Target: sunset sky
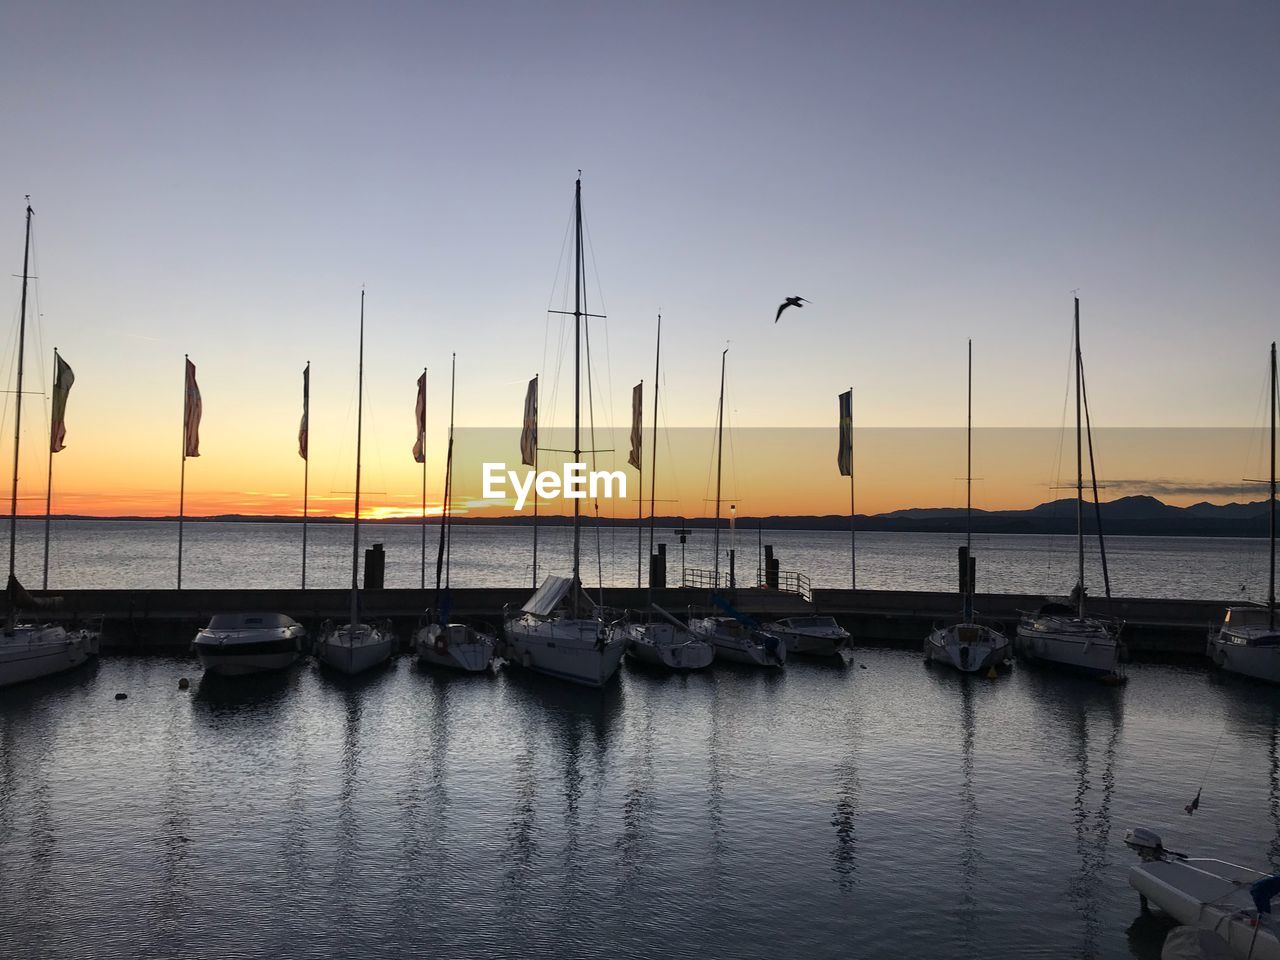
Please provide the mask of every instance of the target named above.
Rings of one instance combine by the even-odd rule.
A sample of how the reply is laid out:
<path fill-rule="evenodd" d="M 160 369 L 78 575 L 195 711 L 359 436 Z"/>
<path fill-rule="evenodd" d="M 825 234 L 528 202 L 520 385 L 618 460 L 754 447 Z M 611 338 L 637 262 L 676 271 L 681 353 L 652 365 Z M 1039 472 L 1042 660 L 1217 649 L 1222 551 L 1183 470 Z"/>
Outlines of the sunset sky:
<path fill-rule="evenodd" d="M 609 316 L 592 327 L 595 420 L 623 461 L 631 386 L 645 379 L 647 444 L 656 313 L 663 312 L 662 459 L 670 448 L 671 497 L 685 514 L 704 510 L 721 350 L 729 341 L 727 418 L 737 445 L 733 491 L 749 514 L 846 511 L 849 490 L 834 468 L 836 394 L 855 387 L 860 512 L 963 503 L 964 341 L 975 339 L 974 418 L 975 436 L 975 505 L 1027 506 L 1053 497 L 1068 385 L 1072 291 L 1081 297 L 1090 398 L 1108 496 L 1151 491 L 1172 502 L 1240 499 L 1239 478 L 1258 473 L 1266 359 L 1280 303 L 1280 7 L 1272 3 L 391 4 L 8 4 L 0 15 L 0 112 L 8 143 L 0 158 L 0 244 L 9 324 L 2 369 L 12 392 L 26 193 L 37 213 L 26 389 L 47 394 L 55 345 L 75 369 L 66 450 L 55 457 L 54 512 L 165 515 L 177 513 L 184 352 L 197 364 L 204 401 L 201 457 L 187 464 L 187 513 L 300 513 L 303 466 L 296 449 L 303 365 L 312 361 L 312 512 L 349 514 L 354 452 L 355 351 L 361 286 L 367 290 L 365 473 L 370 515 L 417 510 L 422 474 L 412 459 L 414 380 L 429 367 L 429 499 L 440 498 L 451 352 L 457 352 L 459 437 L 509 437 L 512 466 L 526 380 L 542 373 L 546 427 L 571 419 L 571 341 L 560 317 L 574 176 L 583 171 L 592 307 Z M 48 402 L 26 397 L 21 511 L 43 513 Z M 479 495 L 476 463 L 463 459 L 456 481 L 460 502 Z M 6 392 L 0 462 L 10 465 L 14 396 Z M 812 302 L 772 322 L 777 303 L 797 293 Z"/>

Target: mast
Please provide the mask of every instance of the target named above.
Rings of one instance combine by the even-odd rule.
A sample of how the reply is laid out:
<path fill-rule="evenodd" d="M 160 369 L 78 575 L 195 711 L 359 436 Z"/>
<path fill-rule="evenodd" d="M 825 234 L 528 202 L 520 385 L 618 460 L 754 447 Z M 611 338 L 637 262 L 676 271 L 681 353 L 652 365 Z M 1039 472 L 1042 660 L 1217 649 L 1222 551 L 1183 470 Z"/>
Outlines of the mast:
<path fill-rule="evenodd" d="M 1277 490 L 1276 467 L 1276 427 L 1277 371 L 1276 345 L 1274 341 L 1271 346 L 1270 365 L 1270 469 L 1269 492 L 1269 529 L 1270 551 L 1268 609 L 1270 630 L 1275 628 L 1275 610 L 1276 596 L 1275 592 L 1276 570 L 1276 496 Z"/>
<path fill-rule="evenodd" d="M 54 434 L 55 426 L 53 405 L 51 404 L 47 481 L 46 490 L 46 510 L 44 528 L 44 541 L 43 564 L 42 589 L 48 590 L 49 551 L 50 541 L 52 478 L 52 473 L 55 438 Z M 58 372 L 58 352 L 55 346 L 54 351 L 53 383 L 56 389 Z"/>
<path fill-rule="evenodd" d="M 364 311 L 365 292 L 362 288 L 361 295 L 358 363 L 357 416 L 357 434 L 353 529 L 353 556 L 351 581 L 350 622 L 352 629 L 351 635 L 354 640 L 354 628 L 359 625 L 358 592 L 360 503 L 363 383 Z"/>
<path fill-rule="evenodd" d="M 574 377 L 574 464 L 581 463 L 580 432 L 580 418 L 581 360 L 583 259 L 581 193 L 581 171 L 575 183 L 575 299 L 574 312 L 575 334 Z M 574 498 L 573 532 L 572 595 L 571 606 L 572 616 L 576 619 L 578 615 L 578 596 L 581 590 L 580 582 L 580 498 Z"/>
<path fill-rule="evenodd" d="M 456 375 L 456 353 L 452 355 L 451 368 L 450 419 L 445 476 L 436 567 L 435 597 L 433 603 L 437 620 L 444 626 L 445 620 L 439 598 L 443 573 L 445 586 L 448 587 L 449 549 L 451 542 L 451 526 L 450 509 L 453 454 L 454 392 L 454 386 Z"/>
<path fill-rule="evenodd" d="M 655 351 L 655 363 L 653 421 L 651 448 L 650 510 L 649 519 L 649 547 L 648 551 L 650 568 L 648 578 L 648 591 L 649 615 L 652 615 L 652 599 L 653 583 L 652 566 L 653 562 L 656 484 L 656 462 L 658 415 L 661 329 L 661 313 L 657 317 L 657 333 Z"/>
<path fill-rule="evenodd" d="M 305 591 L 306 585 L 307 536 L 309 508 L 308 495 L 309 491 L 309 375 L 310 361 L 307 362 L 304 372 L 304 413 L 307 418 L 307 448 L 304 460 L 304 490 L 302 532 L 302 557 L 301 586 Z"/>
<path fill-rule="evenodd" d="M 1083 482 L 1082 418 L 1082 385 L 1079 312 L 1079 297 L 1074 299 L 1074 331 L 1076 374 L 1076 408 L 1077 500 L 1078 582 L 1077 617 L 1084 618 L 1085 578 L 1084 571 Z"/>
<path fill-rule="evenodd" d="M 716 509 L 713 542 L 713 548 L 715 557 L 714 566 L 714 581 L 713 590 L 719 587 L 719 529 L 721 498 L 722 457 L 724 393 L 726 361 L 728 346 L 722 352 L 722 363 L 717 422 L 717 454 L 716 477 Z"/>
<path fill-rule="evenodd" d="M 643 515 L 643 453 L 641 449 L 639 460 L 641 466 L 637 467 L 638 486 L 637 507 L 637 588 L 641 588 L 643 584 L 642 573 L 643 531 L 641 523 Z M 641 405 L 643 402 L 643 379 L 640 384 Z M 642 419 L 641 421 L 641 435 L 642 433 Z"/>
<path fill-rule="evenodd" d="M 965 557 L 966 569 L 964 573 L 965 579 L 964 618 L 966 623 L 971 621 L 973 616 L 973 566 L 971 546 L 971 486 L 972 482 L 971 449 L 972 417 L 972 340 L 968 339 L 967 391 L 966 458 L 966 540 Z"/>
<path fill-rule="evenodd" d="M 31 227 L 33 212 L 28 195 L 25 214 L 26 220 L 22 279 L 15 410 L 15 422 L 11 509 L 9 562 L 9 578 L 14 580 L 16 564 L 16 529 L 18 490 L 21 417 L 24 371 L 25 322 L 28 292 L 29 268 L 29 255 L 31 239 Z"/>
<path fill-rule="evenodd" d="M 424 429 L 424 436 L 422 436 L 422 572 L 422 581 L 420 585 L 421 590 L 426 590 L 426 438 Z M 422 392 L 426 393 L 426 367 L 422 367 Z M 424 411 L 424 421 L 426 416 Z"/>

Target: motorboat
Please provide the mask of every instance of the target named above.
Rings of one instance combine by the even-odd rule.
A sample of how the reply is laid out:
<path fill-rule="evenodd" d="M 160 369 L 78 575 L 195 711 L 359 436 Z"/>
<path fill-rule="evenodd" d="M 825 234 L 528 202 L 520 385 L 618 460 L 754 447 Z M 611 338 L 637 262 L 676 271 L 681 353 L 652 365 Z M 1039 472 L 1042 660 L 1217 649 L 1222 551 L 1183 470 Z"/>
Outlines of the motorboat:
<path fill-rule="evenodd" d="M 773 668 L 784 668 L 788 651 L 787 642 L 780 636 L 732 616 L 711 616 L 690 619 L 689 628 L 694 635 L 706 641 L 714 648 L 716 658 L 749 665 Z"/>
<path fill-rule="evenodd" d="M 285 615 L 274 613 L 215 614 L 207 626 L 198 632 L 192 645 L 206 672 L 224 675 L 239 675 L 284 669 L 295 663 L 301 656 L 306 633 L 302 625 Z"/>
<path fill-rule="evenodd" d="M 789 653 L 821 657 L 837 657 L 848 645 L 849 633 L 830 616 L 796 616 L 782 619 L 766 625 L 765 630 L 786 640 Z"/>

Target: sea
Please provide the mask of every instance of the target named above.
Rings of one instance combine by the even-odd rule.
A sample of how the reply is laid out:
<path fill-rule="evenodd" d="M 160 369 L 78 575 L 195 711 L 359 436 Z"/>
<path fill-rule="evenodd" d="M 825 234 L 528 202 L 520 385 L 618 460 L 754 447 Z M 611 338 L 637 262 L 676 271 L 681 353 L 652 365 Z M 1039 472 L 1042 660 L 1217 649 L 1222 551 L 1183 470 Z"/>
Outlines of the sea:
<path fill-rule="evenodd" d="M 110 654 L 65 674 L 0 691 L 0 956 L 46 960 L 98 958 L 610 958 L 1158 958 L 1169 923 L 1143 912 L 1126 876 L 1137 857 L 1121 843 L 1128 826 L 1153 827 L 1171 848 L 1280 871 L 1280 693 L 1194 664 L 1130 664 L 1128 685 L 1115 688 L 1021 664 L 995 680 L 923 665 L 918 652 L 856 645 L 842 664 L 792 660 L 783 672 L 722 665 L 692 675 L 667 675 L 626 662 L 605 690 L 583 690 L 506 665 L 484 675 L 433 674 L 406 656 L 354 680 L 330 674 L 308 659 L 276 675 L 229 679 L 203 675 L 192 658 Z M 1107 555 L 1117 593 L 1209 597 L 1265 588 L 1266 542 L 1114 538 Z M 55 523 L 50 587 L 168 587 L 173 582 L 177 527 L 173 523 Z M 183 583 L 201 587 L 288 586 L 299 580 L 301 528 L 282 524 L 188 523 Z M 859 585 L 949 590 L 959 537 L 869 533 L 858 537 Z M 1074 570 L 1071 538 L 976 537 L 980 588 L 1026 591 L 1065 587 Z M 455 526 L 451 570 L 454 584 L 513 585 L 531 577 L 529 529 Z M 785 568 L 807 571 L 817 585 L 842 586 L 849 573 L 847 534 L 765 532 Z M 310 529 L 309 582 L 333 587 L 350 582 L 351 528 L 317 524 Z M 389 584 L 412 587 L 421 577 L 421 529 L 399 524 L 363 528 L 387 549 Z M 634 583 L 635 530 L 600 530 L 606 582 Z M 42 560 L 42 526 L 19 524 L 19 575 L 36 584 Z M 548 570 L 564 564 L 568 531 L 546 528 L 539 548 Z M 699 529 L 685 546 L 688 565 L 709 566 L 710 533 Z M 754 538 L 735 532 L 737 557 L 755 552 Z"/>
<path fill-rule="evenodd" d="M 719 533 L 720 571 L 727 571 L 731 549 L 739 584 L 757 583 L 765 546 L 771 546 L 782 570 L 803 573 L 815 587 L 849 587 L 854 563 L 859 588 L 940 591 L 957 588 L 957 548 L 965 543 L 962 534 L 856 532 L 856 557 L 851 557 L 849 531 L 754 530 L 741 527 Z M 1266 540 L 1180 537 L 1110 537 L 1105 541 L 1107 576 L 1114 596 L 1217 600 L 1266 599 L 1269 544 Z M 168 588 L 177 582 L 178 524 L 174 521 L 54 520 L 50 526 L 49 588 Z M 193 588 L 285 588 L 302 584 L 302 526 L 296 523 L 187 521 L 183 528 L 183 586 Z M 1077 543 L 1073 536 L 1027 535 L 982 535 L 973 537 L 978 591 L 1055 595 L 1067 594 L 1076 579 Z M 454 524 L 451 529 L 448 576 L 453 587 L 511 587 L 534 583 L 532 526 Z M 386 587 L 414 587 L 435 582 L 439 527 L 433 525 L 418 524 L 361 524 L 360 551 L 380 542 L 386 554 Z M 587 586 L 637 586 L 649 543 L 648 529 L 584 525 L 582 532 L 582 577 Z M 307 587 L 346 587 L 351 583 L 353 532 L 349 524 L 315 523 L 307 530 Z M 675 586 L 689 570 L 714 568 L 716 543 L 712 529 L 695 528 L 684 544 L 669 526 L 654 532 L 654 545 L 665 544 L 668 583 Z M 40 587 L 44 576 L 44 521 L 23 519 L 17 529 L 17 574 L 25 587 Z M 538 532 L 538 576 L 570 571 L 572 544 L 570 526 L 542 526 Z M 1088 539 L 1086 581 L 1092 594 L 1101 595 L 1106 589 L 1098 543 Z"/>

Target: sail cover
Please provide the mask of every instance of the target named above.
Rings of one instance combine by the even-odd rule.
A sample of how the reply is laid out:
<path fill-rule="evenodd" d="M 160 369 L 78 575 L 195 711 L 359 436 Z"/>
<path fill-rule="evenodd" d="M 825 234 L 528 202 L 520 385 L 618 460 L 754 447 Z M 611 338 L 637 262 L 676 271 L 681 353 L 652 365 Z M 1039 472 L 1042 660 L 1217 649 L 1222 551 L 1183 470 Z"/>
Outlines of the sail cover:
<path fill-rule="evenodd" d="M 522 612 L 541 617 L 547 617 L 551 615 L 567 594 L 572 584 L 572 578 L 552 575 L 548 577 L 522 608 Z"/>

